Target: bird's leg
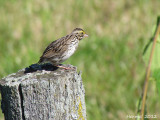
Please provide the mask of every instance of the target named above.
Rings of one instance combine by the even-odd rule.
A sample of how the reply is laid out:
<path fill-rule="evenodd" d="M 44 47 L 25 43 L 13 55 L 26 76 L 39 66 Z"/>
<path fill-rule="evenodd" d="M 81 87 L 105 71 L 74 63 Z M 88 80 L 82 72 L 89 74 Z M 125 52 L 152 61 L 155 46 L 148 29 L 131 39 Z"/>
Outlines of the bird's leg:
<path fill-rule="evenodd" d="M 62 68 L 66 70 L 73 69 L 73 68 L 61 66 L 62 65 L 56 65 L 56 67 Z"/>

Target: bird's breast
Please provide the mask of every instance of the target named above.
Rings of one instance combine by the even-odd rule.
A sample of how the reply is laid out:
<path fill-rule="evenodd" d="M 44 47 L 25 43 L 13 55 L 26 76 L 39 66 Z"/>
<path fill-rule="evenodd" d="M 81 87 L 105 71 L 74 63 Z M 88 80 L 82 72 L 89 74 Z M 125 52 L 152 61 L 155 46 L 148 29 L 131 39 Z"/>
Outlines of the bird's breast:
<path fill-rule="evenodd" d="M 74 41 L 76 42 L 72 42 L 72 44 L 70 44 L 65 52 L 64 51 L 63 58 L 61 59 L 65 60 L 69 58 L 69 57 L 73 55 L 76 50 L 78 46 L 79 41 Z"/>

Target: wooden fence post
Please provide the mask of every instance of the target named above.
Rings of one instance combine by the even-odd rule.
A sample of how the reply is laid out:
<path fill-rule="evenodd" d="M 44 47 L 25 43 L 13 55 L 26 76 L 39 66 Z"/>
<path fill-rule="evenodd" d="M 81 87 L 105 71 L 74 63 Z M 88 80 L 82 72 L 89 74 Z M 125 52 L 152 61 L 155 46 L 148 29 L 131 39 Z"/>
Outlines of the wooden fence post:
<path fill-rule="evenodd" d="M 45 71 L 47 70 L 38 71 L 30 73 L 24 73 L 24 69 L 21 70 L 16 73 L 11 74 L 4 78 L 0 81 L 0 87 L 2 99 L 1 104 L 2 112 L 4 113 L 5 119 L 6 120 L 86 120 L 86 115 L 85 96 L 85 92 L 81 77 L 81 73 L 77 73 L 76 67 L 75 70 L 71 69 L 71 70 L 58 69 L 54 71 Z M 72 68 L 74 66 L 68 65 Z"/>

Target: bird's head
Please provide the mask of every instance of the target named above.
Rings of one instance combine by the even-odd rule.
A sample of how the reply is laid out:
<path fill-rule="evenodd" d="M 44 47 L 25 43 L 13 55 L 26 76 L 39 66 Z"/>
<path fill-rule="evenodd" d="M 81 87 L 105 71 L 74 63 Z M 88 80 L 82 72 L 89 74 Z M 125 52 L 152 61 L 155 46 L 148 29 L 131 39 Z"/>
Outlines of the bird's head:
<path fill-rule="evenodd" d="M 78 36 L 76 37 L 80 40 L 84 38 L 84 37 L 88 37 L 88 36 L 84 31 L 83 29 L 79 28 L 75 28 L 72 32 L 73 35 Z"/>

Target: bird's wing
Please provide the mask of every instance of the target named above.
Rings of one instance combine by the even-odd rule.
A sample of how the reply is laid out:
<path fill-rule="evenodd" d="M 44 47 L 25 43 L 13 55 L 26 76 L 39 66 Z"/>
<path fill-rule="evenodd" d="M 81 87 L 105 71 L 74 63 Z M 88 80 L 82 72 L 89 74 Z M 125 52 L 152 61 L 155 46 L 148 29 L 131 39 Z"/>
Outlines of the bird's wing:
<path fill-rule="evenodd" d="M 59 55 L 63 52 L 64 47 L 67 45 L 66 42 L 70 37 L 69 36 L 69 35 L 66 36 L 52 42 L 45 50 L 43 53 L 44 54 L 40 57 L 43 58 L 49 58 Z"/>

